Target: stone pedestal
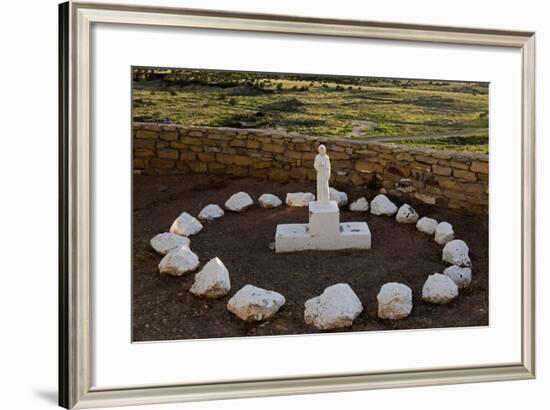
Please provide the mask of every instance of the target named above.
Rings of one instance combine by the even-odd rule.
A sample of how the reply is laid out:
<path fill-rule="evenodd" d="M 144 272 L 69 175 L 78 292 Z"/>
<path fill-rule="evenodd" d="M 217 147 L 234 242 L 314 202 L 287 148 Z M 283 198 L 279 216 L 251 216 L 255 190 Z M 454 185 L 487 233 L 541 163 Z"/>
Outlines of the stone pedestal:
<path fill-rule="evenodd" d="M 309 203 L 309 232 L 312 236 L 331 235 L 338 234 L 340 227 L 339 209 L 337 203 L 333 201 L 320 202 L 314 201 Z"/>
<path fill-rule="evenodd" d="M 275 245 L 276 252 L 291 252 L 307 250 L 329 250 L 352 249 L 371 249 L 371 234 L 366 222 L 354 222 L 340 223 L 338 204 L 334 201 L 318 202 L 309 202 L 309 224 L 286 224 L 277 226 Z"/>

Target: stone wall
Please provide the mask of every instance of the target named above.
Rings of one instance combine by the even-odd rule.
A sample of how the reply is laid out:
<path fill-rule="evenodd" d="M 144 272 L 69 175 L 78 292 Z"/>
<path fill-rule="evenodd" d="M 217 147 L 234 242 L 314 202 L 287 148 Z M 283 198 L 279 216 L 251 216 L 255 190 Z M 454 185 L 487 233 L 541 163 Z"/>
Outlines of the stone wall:
<path fill-rule="evenodd" d="M 372 189 L 384 189 L 391 195 L 407 198 L 414 198 L 422 202 L 450 208 L 458 208 L 477 213 L 486 213 L 488 206 L 488 156 L 407 147 L 402 145 L 305 136 L 294 133 L 253 129 L 240 129 L 205 127 L 190 127 L 167 124 L 133 123 L 134 172 L 147 174 L 202 173 L 226 174 L 237 176 L 249 176 L 283 182 L 291 180 L 312 181 L 316 178 L 313 162 L 319 143 L 325 144 L 331 160 L 333 174 L 331 184 L 340 188 L 347 185 L 365 185 Z"/>

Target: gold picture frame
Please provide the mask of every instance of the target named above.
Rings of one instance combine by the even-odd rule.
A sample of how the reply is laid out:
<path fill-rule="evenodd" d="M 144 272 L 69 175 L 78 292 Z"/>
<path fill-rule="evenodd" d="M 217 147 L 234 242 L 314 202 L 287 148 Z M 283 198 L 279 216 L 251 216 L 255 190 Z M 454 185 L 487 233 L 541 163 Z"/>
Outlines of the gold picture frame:
<path fill-rule="evenodd" d="M 60 358 L 59 403 L 65 408 L 80 408 L 267 396 L 477 382 L 534 378 L 535 372 L 535 49 L 535 34 L 531 32 L 506 31 L 313 18 L 170 8 L 68 2 L 59 6 L 60 83 L 60 171 L 60 307 L 59 348 Z M 91 386 L 91 265 L 90 126 L 91 27 L 97 23 L 184 27 L 278 33 L 294 33 L 326 36 L 505 47 L 520 49 L 522 56 L 522 273 L 522 354 L 520 362 L 505 364 L 423 370 L 407 369 L 390 372 L 249 380 L 195 384 L 98 389 Z"/>

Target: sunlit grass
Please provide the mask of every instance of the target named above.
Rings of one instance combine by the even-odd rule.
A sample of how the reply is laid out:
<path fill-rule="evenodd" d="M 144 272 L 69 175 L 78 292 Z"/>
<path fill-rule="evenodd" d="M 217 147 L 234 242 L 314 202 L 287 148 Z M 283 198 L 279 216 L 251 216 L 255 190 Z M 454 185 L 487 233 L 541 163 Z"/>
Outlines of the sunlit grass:
<path fill-rule="evenodd" d="M 432 139 L 400 140 L 394 141 L 395 143 L 418 147 L 442 150 L 451 150 L 476 153 L 484 154 L 488 154 L 488 140 L 487 136 L 469 136 L 465 137 L 433 138 Z"/>
<path fill-rule="evenodd" d="M 416 136 L 434 136 L 434 147 L 455 147 L 462 150 L 488 150 L 477 145 L 459 144 L 463 140 L 445 139 L 445 144 L 439 142 L 437 136 L 471 134 L 487 135 L 488 123 L 488 89 L 486 84 L 414 81 L 374 80 L 367 85 L 346 83 L 278 78 L 270 78 L 252 83 L 221 87 L 218 83 L 195 85 L 143 80 L 134 82 L 133 101 L 134 119 L 165 119 L 181 125 L 240 127 L 245 128 L 277 128 L 317 136 L 364 138 L 395 136 L 411 137 Z M 427 140 L 411 141 L 406 144 L 427 144 Z"/>

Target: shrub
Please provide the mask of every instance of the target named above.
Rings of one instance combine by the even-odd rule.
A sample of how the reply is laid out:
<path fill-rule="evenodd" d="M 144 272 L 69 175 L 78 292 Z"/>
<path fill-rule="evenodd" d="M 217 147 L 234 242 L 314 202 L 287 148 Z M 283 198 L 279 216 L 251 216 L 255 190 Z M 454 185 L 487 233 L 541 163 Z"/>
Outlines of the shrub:
<path fill-rule="evenodd" d="M 290 98 L 292 99 L 283 100 L 265 104 L 260 107 L 261 112 L 293 112 L 299 110 L 304 104 L 299 100 L 295 98 Z"/>

